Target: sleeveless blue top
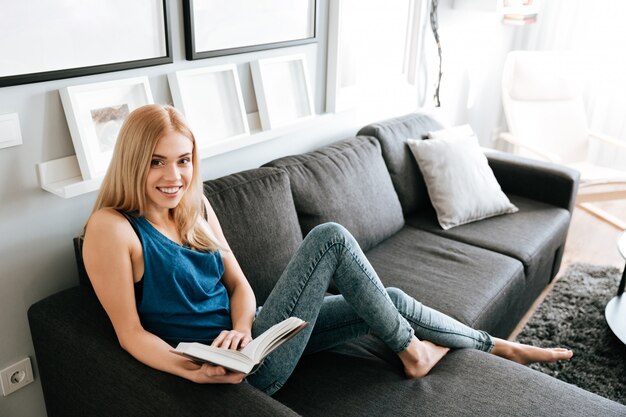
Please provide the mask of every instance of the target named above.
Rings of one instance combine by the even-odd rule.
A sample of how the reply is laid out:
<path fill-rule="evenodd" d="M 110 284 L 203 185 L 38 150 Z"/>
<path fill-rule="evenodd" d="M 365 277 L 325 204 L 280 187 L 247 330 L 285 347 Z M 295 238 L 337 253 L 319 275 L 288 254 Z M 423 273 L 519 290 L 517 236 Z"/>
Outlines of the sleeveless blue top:
<path fill-rule="evenodd" d="M 229 298 L 227 291 L 221 280 L 225 268 L 219 251 L 203 252 L 195 251 L 182 246 L 163 235 L 142 216 L 127 215 L 139 237 L 143 248 L 144 268 L 143 279 L 136 284 L 138 310 L 141 322 L 145 329 L 174 345 L 180 342 L 196 342 L 210 343 L 223 330 L 232 329 Z"/>

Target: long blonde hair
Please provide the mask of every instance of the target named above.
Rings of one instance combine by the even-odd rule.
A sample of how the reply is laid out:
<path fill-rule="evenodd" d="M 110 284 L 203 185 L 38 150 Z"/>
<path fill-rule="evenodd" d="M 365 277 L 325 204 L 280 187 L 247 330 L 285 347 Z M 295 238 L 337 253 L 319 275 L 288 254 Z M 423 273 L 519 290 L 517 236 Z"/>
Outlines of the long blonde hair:
<path fill-rule="evenodd" d="M 177 206 L 169 211 L 184 244 L 196 250 L 214 250 L 221 249 L 204 215 L 206 209 L 203 200 L 203 188 L 201 178 L 195 137 L 181 114 L 174 107 L 152 104 L 143 106 L 131 112 L 121 127 L 109 167 L 103 180 L 99 194 L 93 208 L 92 214 L 101 208 L 111 208 L 128 213 L 136 212 L 141 216 L 145 215 L 147 206 L 146 183 L 153 153 L 159 139 L 168 132 L 175 131 L 190 139 L 193 144 L 192 159 L 193 169 L 191 183 Z"/>

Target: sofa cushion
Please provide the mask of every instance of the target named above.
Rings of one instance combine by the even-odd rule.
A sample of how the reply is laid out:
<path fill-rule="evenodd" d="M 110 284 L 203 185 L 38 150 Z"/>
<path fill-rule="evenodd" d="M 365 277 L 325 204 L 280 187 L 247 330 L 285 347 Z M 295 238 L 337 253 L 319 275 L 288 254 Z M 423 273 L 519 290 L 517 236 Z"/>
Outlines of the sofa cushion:
<path fill-rule="evenodd" d="M 136 417 L 156 416 L 195 417 L 210 415 L 231 416 L 262 416 L 271 417 L 284 416 L 297 417 L 297 414 L 248 384 L 230 385 L 210 385 L 192 383 L 184 378 L 154 369 L 138 361 L 121 347 L 109 318 L 92 290 L 81 285 L 50 296 L 32 305 L 28 311 L 28 319 L 36 355 L 36 365 L 44 394 L 47 416 L 78 416 L 101 417 L 113 416 Z M 29 415 L 20 413 L 5 413 L 0 411 L 0 415 Z"/>
<path fill-rule="evenodd" d="M 407 139 L 409 147 L 414 155 L 425 182 L 431 202 L 437 213 L 437 218 L 441 227 L 446 230 L 456 226 L 499 215 L 512 213 L 518 210 L 502 191 L 478 143 L 476 136 L 471 131 L 471 136 L 454 136 L 444 139 Z"/>
<path fill-rule="evenodd" d="M 289 184 L 289 178 L 285 172 L 275 168 L 259 168 L 204 182 L 204 191 L 217 215 L 224 233 L 229 244 L 251 285 L 256 295 L 257 303 L 262 304 L 269 294 L 302 240 L 302 236 Z"/>
<path fill-rule="evenodd" d="M 555 255 L 564 243 L 570 220 L 570 213 L 565 209 L 515 195 L 509 195 L 510 200 L 520 209 L 517 213 L 486 219 L 479 222 L 464 225 L 445 231 L 439 227 L 434 210 L 424 210 L 407 218 L 407 224 L 455 240 L 510 256 L 522 262 L 532 292 L 536 297 L 539 293 L 556 273 Z"/>
<path fill-rule="evenodd" d="M 425 377 L 412 380 L 404 378 L 401 364 L 397 357 L 378 340 L 369 336 L 329 351 L 304 357 L 284 387 L 273 397 L 304 416 L 374 416 L 419 417 L 498 416 L 523 417 L 539 416 L 568 417 L 600 416 L 613 417 L 626 415 L 626 407 L 529 368 L 484 352 L 468 349 L 451 351 Z"/>
<path fill-rule="evenodd" d="M 373 136 L 380 141 L 382 153 L 394 186 L 405 214 L 411 213 L 420 208 L 429 206 L 430 202 L 423 178 L 411 153 L 406 142 L 406 138 L 421 138 L 426 136 L 429 131 L 434 131 L 442 128 L 441 124 L 426 114 L 410 114 L 364 126 L 357 135 Z"/>
<path fill-rule="evenodd" d="M 484 330 L 496 336 L 507 337 L 527 310 L 517 304 L 526 298 L 525 281 L 522 265 L 519 261 L 507 256 L 407 226 L 398 233 L 366 254 L 385 286 L 391 286 L 400 288 L 427 306 L 443 312 L 472 327 Z"/>
<path fill-rule="evenodd" d="M 303 234 L 308 233 L 315 225 L 331 221 L 342 225 L 351 232 L 363 249 L 367 250 L 397 232 L 405 224 L 400 204 L 382 157 L 379 143 L 373 138 L 351 138 L 309 153 L 286 157 L 270 162 L 268 166 L 279 167 L 288 171 L 295 204 Z"/>

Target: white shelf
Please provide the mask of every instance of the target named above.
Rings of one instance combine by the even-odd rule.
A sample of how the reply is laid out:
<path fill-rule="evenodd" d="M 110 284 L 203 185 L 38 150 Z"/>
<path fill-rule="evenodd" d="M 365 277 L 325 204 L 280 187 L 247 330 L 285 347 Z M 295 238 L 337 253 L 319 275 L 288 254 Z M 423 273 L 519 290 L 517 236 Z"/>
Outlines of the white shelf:
<path fill-rule="evenodd" d="M 83 180 L 76 156 L 72 155 L 67 157 L 37 164 L 37 172 L 41 188 L 63 198 L 70 198 L 98 190 L 102 182 L 102 178 Z M 258 113 L 248 114 L 251 135 L 242 137 L 240 136 L 215 143 L 198 150 L 198 155 L 201 160 L 214 156 L 278 138 L 302 130 L 309 129 L 331 116 L 330 114 L 318 115 L 278 128 L 266 131 L 261 131 Z"/>
<path fill-rule="evenodd" d="M 77 157 L 74 155 L 47 162 L 41 163 L 37 165 L 37 170 L 40 186 L 45 190 L 63 198 L 70 198 L 90 192 L 98 190 L 102 182 L 102 178 L 87 180 L 83 180 L 78 163 Z"/>

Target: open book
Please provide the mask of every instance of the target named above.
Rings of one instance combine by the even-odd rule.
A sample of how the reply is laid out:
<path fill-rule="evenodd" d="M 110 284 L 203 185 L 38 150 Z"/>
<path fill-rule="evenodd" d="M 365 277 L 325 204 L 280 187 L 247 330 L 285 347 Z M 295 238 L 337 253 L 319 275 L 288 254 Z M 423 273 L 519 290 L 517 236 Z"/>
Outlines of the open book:
<path fill-rule="evenodd" d="M 295 317 L 291 317 L 273 326 L 253 340 L 241 350 L 232 350 L 223 348 L 219 348 L 196 342 L 189 343 L 185 342 L 180 342 L 172 352 L 186 357 L 192 360 L 202 362 L 207 362 L 224 367 L 231 370 L 248 374 L 254 370 L 261 364 L 265 357 L 285 342 L 292 338 L 306 326 L 307 322 Z"/>

